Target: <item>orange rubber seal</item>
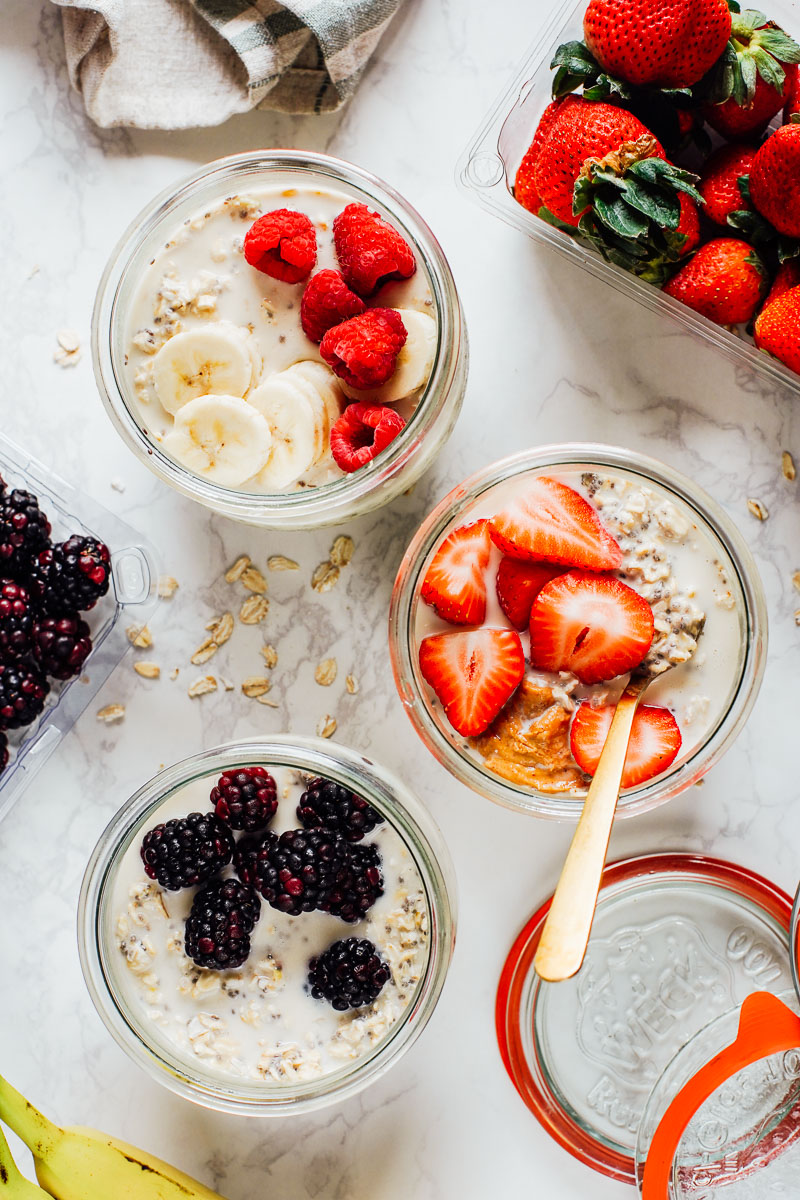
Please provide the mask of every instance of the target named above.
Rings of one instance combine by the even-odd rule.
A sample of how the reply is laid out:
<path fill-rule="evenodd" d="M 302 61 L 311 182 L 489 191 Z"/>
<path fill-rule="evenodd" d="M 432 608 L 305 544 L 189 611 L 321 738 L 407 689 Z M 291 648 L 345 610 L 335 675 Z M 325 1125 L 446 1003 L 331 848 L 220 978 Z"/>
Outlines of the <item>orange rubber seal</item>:
<path fill-rule="evenodd" d="M 669 1200 L 670 1175 L 681 1138 L 694 1115 L 722 1084 L 742 1069 L 773 1054 L 797 1048 L 800 1044 L 800 1018 L 772 993 L 756 992 L 747 997 L 742 1004 L 737 1035 L 734 1041 L 714 1057 L 680 1090 L 667 1109 L 654 1135 L 647 1158 L 643 1177 L 642 1200 Z"/>

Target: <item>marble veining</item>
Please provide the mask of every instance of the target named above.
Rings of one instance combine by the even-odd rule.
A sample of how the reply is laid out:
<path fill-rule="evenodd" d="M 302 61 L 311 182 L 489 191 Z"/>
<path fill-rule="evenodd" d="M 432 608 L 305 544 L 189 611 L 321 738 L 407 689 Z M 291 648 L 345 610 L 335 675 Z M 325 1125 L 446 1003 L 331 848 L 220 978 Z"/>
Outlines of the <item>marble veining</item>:
<path fill-rule="evenodd" d="M 139 679 L 128 656 L 96 702 L 125 704 L 125 722 L 105 727 L 88 712 L 0 830 L 0 1070 L 59 1120 L 105 1127 L 175 1162 L 236 1200 L 272 1195 L 301 1200 L 477 1200 L 487 1194 L 554 1194 L 561 1200 L 620 1200 L 631 1191 L 590 1173 L 550 1141 L 516 1096 L 497 1056 L 493 1026 L 494 988 L 506 950 L 524 919 L 552 889 L 571 829 L 502 811 L 463 789 L 425 752 L 400 708 L 390 677 L 384 622 L 394 570 L 415 527 L 431 505 L 466 474 L 522 445 L 576 439 L 622 443 L 660 458 L 699 480 L 734 517 L 756 556 L 768 594 L 771 646 L 765 684 L 746 731 L 702 785 L 651 814 L 619 824 L 612 841 L 613 857 L 671 848 L 707 852 L 741 862 L 793 890 L 797 883 L 796 674 L 800 666 L 792 573 L 800 567 L 798 486 L 781 475 L 781 451 L 800 453 L 800 423 L 790 397 L 732 367 L 715 352 L 481 212 L 457 192 L 451 167 L 549 9 L 547 0 L 407 2 L 380 47 L 352 104 L 341 114 L 314 120 L 257 113 L 234 119 L 221 129 L 173 134 L 94 130 L 68 88 L 58 16 L 46 1 L 5 0 L 2 15 L 2 257 L 6 305 L 1 330 L 4 430 L 69 479 L 148 532 L 181 588 L 152 621 L 154 645 L 145 655 L 163 667 L 159 682 Z M 328 712 L 338 720 L 337 738 L 369 753 L 413 782 L 443 828 L 455 861 L 461 890 L 459 943 L 443 998 L 424 1037 L 386 1078 L 355 1100 L 304 1119 L 258 1123 L 214 1114 L 172 1097 L 136 1069 L 105 1033 L 82 984 L 74 935 L 76 900 L 87 856 L 114 809 L 161 765 L 231 737 L 290 730 L 310 734 Z M 271 535 L 215 518 L 162 486 L 122 445 L 96 397 L 87 348 L 91 305 L 101 269 L 122 228 L 154 193 L 209 158 L 267 144 L 314 148 L 354 159 L 400 188 L 431 223 L 451 261 L 470 328 L 472 363 L 465 409 L 451 442 L 430 474 L 390 509 L 353 522 L 356 555 L 335 589 L 320 597 L 309 589 L 310 576 L 338 531 Z M 301 563 L 300 572 L 269 575 L 271 608 L 263 627 L 241 628 L 206 668 L 188 665 L 206 622 L 246 594 L 224 583 L 223 572 L 241 552 L 264 568 L 267 555 L 283 553 Z M 243 696 L 237 685 L 245 674 L 261 672 L 260 641 L 278 647 L 271 709 Z M 58 330 L 76 329 L 84 347 L 80 363 L 63 369 L 52 360 Z M 206 670 L 236 682 L 237 688 L 190 701 L 187 685 Z M 313 682 L 314 666 L 328 655 L 338 658 L 339 678 L 327 690 Z M 748 496 L 765 503 L 770 517 L 760 524 L 747 511 Z M 359 695 L 345 693 L 346 673 L 359 677 Z"/>

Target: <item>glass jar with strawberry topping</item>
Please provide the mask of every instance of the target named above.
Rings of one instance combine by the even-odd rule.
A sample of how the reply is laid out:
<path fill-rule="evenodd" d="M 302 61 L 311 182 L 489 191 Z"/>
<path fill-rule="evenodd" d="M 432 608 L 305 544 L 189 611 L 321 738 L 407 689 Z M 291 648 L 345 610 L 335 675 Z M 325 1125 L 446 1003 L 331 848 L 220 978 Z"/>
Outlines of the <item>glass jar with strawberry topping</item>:
<path fill-rule="evenodd" d="M 282 150 L 236 155 L 210 164 L 157 198 L 134 221 L 112 255 L 100 285 L 93 318 L 93 358 L 101 398 L 125 441 L 156 474 L 181 492 L 216 511 L 246 522 L 277 528 L 310 528 L 342 521 L 388 502 L 409 487 L 431 463 L 453 429 L 463 398 L 468 358 L 465 326 L 449 265 L 427 225 L 403 198 L 360 168 L 324 155 Z"/>
<path fill-rule="evenodd" d="M 750 553 L 729 517 L 700 488 L 671 468 L 628 450 L 574 443 L 529 450 L 484 469 L 453 490 L 426 519 L 408 549 L 397 576 L 390 610 L 390 645 L 396 684 L 414 726 L 432 753 L 465 785 L 508 807 L 559 818 L 577 818 L 609 726 L 615 703 L 632 671 L 652 678 L 635 720 L 618 810 L 623 816 L 646 811 L 698 781 L 738 734 L 755 700 L 766 663 L 766 612 L 761 582 Z"/>

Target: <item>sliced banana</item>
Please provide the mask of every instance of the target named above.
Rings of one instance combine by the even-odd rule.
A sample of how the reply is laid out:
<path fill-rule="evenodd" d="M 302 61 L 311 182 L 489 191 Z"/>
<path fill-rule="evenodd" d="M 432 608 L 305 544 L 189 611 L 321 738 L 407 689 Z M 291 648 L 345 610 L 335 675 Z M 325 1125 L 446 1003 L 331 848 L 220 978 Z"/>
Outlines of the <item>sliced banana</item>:
<path fill-rule="evenodd" d="M 267 379 L 250 393 L 247 403 L 265 419 L 271 434 L 272 448 L 256 482 L 266 490 L 283 490 L 300 478 L 325 452 L 327 417 L 322 400 L 316 409 L 298 380 L 286 379 L 286 372 L 282 372 Z"/>
<path fill-rule="evenodd" d="M 175 414 L 188 402 L 199 396 L 218 395 L 244 397 L 260 371 L 260 358 L 251 334 L 229 322 L 221 321 L 175 334 L 162 346 L 154 357 L 152 378 L 158 399 L 167 412 Z"/>
<path fill-rule="evenodd" d="M 317 446 L 315 456 L 315 463 L 330 456 L 330 435 L 331 427 L 340 416 L 345 399 L 339 387 L 336 377 L 326 365 L 309 360 L 304 360 L 291 366 L 281 373 L 280 377 L 290 381 L 302 390 L 311 404 L 315 414 L 317 434 Z"/>
<path fill-rule="evenodd" d="M 196 474 L 222 486 L 235 487 L 257 475 L 268 461 L 272 448 L 272 436 L 269 425 L 263 414 L 241 397 L 224 395 L 204 395 L 184 403 L 176 415 L 173 429 L 163 440 L 162 445 L 166 452 Z"/>
<path fill-rule="evenodd" d="M 398 355 L 395 371 L 386 383 L 377 389 L 359 390 L 340 380 L 341 386 L 349 397 L 384 404 L 390 404 L 409 396 L 425 385 L 431 373 L 437 347 L 437 323 L 430 315 L 413 310 L 398 310 L 407 332 L 407 340 Z"/>

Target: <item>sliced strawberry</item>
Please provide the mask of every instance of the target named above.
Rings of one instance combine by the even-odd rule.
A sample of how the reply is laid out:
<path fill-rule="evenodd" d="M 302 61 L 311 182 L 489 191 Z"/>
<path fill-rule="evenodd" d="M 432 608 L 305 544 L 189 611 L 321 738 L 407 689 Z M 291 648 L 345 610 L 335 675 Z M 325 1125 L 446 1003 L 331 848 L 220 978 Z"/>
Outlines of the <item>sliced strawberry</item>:
<path fill-rule="evenodd" d="M 426 637 L 420 645 L 419 660 L 422 674 L 441 702 L 448 719 L 457 732 L 465 736 L 476 736 L 485 731 L 511 696 L 523 678 L 525 668 L 524 653 L 519 635 L 513 630 L 486 628 L 473 631 L 459 631 Z"/>
<path fill-rule="evenodd" d="M 503 553 L 515 558 L 532 561 L 548 561 L 598 571 L 617 570 L 622 562 L 622 551 L 615 540 L 602 524 L 595 509 L 572 488 L 550 477 L 542 476 L 535 479 L 499 513 L 491 519 L 492 537 Z"/>
<path fill-rule="evenodd" d="M 422 585 L 421 593 L 423 600 L 433 608 L 441 618 L 453 624 L 466 625 L 481 625 L 486 618 L 486 586 L 484 572 L 489 562 L 491 547 L 488 520 L 480 520 L 474 523 L 458 528 L 449 535 L 439 547 L 429 567 Z"/>
<path fill-rule="evenodd" d="M 585 684 L 607 681 L 637 666 L 646 655 L 653 638 L 654 624 L 652 609 L 643 597 L 616 578 L 572 570 L 552 580 L 544 586 L 532 606 L 530 626 L 531 640 L 531 661 L 534 667 L 553 671 L 570 670 Z"/>
<path fill-rule="evenodd" d="M 665 708 L 643 705 L 638 708 L 633 720 L 632 731 L 622 777 L 622 789 L 630 788 L 650 779 L 666 770 L 676 758 L 682 742 L 680 731 L 673 715 Z M 614 706 L 593 707 L 585 702 L 578 707 L 571 727 L 570 748 L 579 767 L 589 775 L 593 775 L 597 767 L 614 713 Z"/>
<path fill-rule="evenodd" d="M 497 597 L 501 608 L 513 626 L 520 631 L 528 628 L 532 604 L 544 585 L 558 575 L 564 573 L 561 567 L 544 563 L 531 563 L 508 557 L 504 557 L 501 561 L 496 578 Z"/>

